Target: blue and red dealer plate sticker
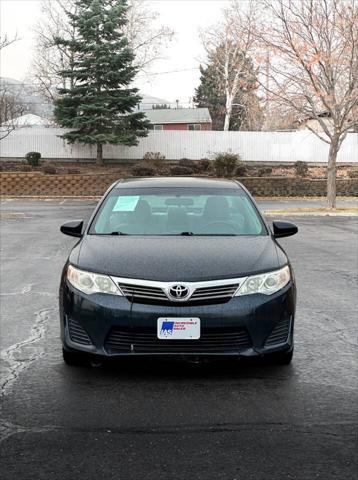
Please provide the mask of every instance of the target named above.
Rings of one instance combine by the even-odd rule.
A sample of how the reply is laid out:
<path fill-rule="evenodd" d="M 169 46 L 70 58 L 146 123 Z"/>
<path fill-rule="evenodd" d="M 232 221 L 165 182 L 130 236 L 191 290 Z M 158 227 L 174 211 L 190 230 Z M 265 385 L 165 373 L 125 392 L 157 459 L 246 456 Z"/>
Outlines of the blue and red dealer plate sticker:
<path fill-rule="evenodd" d="M 200 319 L 191 317 L 189 318 L 170 318 L 160 317 L 157 321 L 157 333 L 158 339 L 169 340 L 194 340 L 200 338 Z"/>

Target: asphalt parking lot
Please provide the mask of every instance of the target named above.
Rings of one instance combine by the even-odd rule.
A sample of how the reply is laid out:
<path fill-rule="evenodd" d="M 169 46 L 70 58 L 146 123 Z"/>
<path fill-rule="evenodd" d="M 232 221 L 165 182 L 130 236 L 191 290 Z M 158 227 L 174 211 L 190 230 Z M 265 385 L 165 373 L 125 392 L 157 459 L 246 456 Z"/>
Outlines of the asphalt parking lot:
<path fill-rule="evenodd" d="M 1 479 L 85 479 L 206 480 L 357 479 L 357 284 L 358 226 L 357 217 L 287 217 L 299 225 L 299 235 L 281 241 L 293 262 L 298 286 L 298 304 L 296 320 L 296 347 L 293 365 L 282 367 L 260 363 L 223 363 L 203 365 L 139 361 L 118 363 L 100 368 L 68 368 L 62 363 L 57 303 L 60 272 L 74 240 L 59 233 L 59 226 L 66 220 L 88 217 L 95 205 L 95 201 L 57 200 L 52 201 L 13 200 L 1 202 L 1 341 L 2 361 L 0 389 L 2 404 L 0 431 L 2 436 L 1 451 Z M 280 202 L 268 204 L 280 208 Z"/>

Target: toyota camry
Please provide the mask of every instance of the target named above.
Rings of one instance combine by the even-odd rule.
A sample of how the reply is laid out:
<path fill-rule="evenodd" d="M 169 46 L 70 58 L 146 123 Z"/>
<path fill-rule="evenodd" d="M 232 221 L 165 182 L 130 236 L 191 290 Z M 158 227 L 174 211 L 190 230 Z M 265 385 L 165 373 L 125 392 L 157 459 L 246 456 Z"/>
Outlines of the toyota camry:
<path fill-rule="evenodd" d="M 175 356 L 194 359 L 217 356 L 243 357 L 268 357 L 281 364 L 291 363 L 294 345 L 293 338 L 296 292 L 292 266 L 277 239 L 295 234 L 298 227 L 288 222 L 277 221 L 270 225 L 265 221 L 245 187 L 235 181 L 198 178 L 160 177 L 122 180 L 112 185 L 99 203 L 87 225 L 81 220 L 73 220 L 61 226 L 62 233 L 79 238 L 63 269 L 60 288 L 60 319 L 64 361 L 68 364 L 80 364 L 83 359 L 126 356 Z"/>

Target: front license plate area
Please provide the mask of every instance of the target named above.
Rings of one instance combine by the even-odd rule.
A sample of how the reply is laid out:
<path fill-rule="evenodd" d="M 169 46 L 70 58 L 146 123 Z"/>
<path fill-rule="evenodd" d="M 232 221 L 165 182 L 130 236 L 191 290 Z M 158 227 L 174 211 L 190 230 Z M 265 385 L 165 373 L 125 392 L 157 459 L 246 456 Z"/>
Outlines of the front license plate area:
<path fill-rule="evenodd" d="M 200 338 L 200 319 L 192 317 L 184 318 L 172 318 L 160 317 L 157 321 L 157 335 L 158 339 L 165 340 L 196 340 Z"/>

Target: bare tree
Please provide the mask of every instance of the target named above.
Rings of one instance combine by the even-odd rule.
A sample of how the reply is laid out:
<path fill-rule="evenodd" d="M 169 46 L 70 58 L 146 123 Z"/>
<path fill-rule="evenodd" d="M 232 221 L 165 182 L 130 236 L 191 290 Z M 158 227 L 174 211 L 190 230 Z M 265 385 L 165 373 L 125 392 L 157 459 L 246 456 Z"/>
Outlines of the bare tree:
<path fill-rule="evenodd" d="M 55 43 L 56 38 L 64 38 L 70 40 L 75 38 L 76 33 L 68 20 L 68 15 L 76 12 L 75 0 L 43 0 L 41 5 L 42 19 L 37 22 L 34 28 L 37 39 L 32 67 L 32 77 L 37 87 L 38 91 L 52 103 L 56 96 L 58 88 L 66 88 L 65 81 L 60 72 L 66 70 L 71 70 L 73 65 L 74 59 L 71 50 Z"/>
<path fill-rule="evenodd" d="M 17 36 L 16 36 L 12 38 L 8 38 L 10 37 L 6 34 L 5 33 L 2 37 L 0 34 L 0 50 L 1 50 L 6 47 L 10 45 L 16 41 L 17 41 Z"/>
<path fill-rule="evenodd" d="M 263 127 L 263 131 L 280 131 L 285 130 L 289 131 L 297 128 L 300 124 L 300 119 L 299 115 L 296 110 L 293 109 L 284 104 L 271 99 L 270 101 L 265 103 L 265 119 Z"/>
<path fill-rule="evenodd" d="M 70 24 L 68 15 L 76 12 L 76 0 L 42 0 L 42 18 L 37 23 L 34 28 L 37 37 L 37 41 L 32 68 L 32 76 L 40 92 L 52 102 L 57 93 L 57 88 L 66 87 L 63 83 L 63 78 L 58 72 L 65 70 L 72 70 L 74 59 L 69 48 L 56 44 L 56 38 L 64 38 L 70 40 L 76 38 L 76 32 Z M 145 72 L 154 61 L 159 59 L 162 48 L 172 39 L 173 31 L 162 25 L 156 25 L 157 13 L 149 8 L 145 0 L 129 0 L 128 5 L 128 24 L 124 27 L 127 38 L 136 56 L 135 63 L 139 70 Z"/>
<path fill-rule="evenodd" d="M 0 84 L 0 140 L 1 140 L 8 136 L 16 127 L 16 123 L 15 118 L 22 114 L 22 108 L 12 92 L 10 91 L 6 82 L 1 79 Z M 3 35 L 5 36 L 0 37 L 0 51 L 15 42 L 18 39 L 15 37 L 10 39 L 7 35 Z"/>
<path fill-rule="evenodd" d="M 248 65 L 247 61 L 254 52 L 256 40 L 255 31 L 257 9 L 253 0 L 244 3 L 237 0 L 233 0 L 229 8 L 223 10 L 223 20 L 213 27 L 211 27 L 202 33 L 202 37 L 203 45 L 209 57 L 217 59 L 217 67 L 221 74 L 225 87 L 225 94 L 226 98 L 224 130 L 228 132 L 230 125 L 230 121 L 233 109 L 235 99 L 240 88 L 244 86 L 245 76 L 248 71 Z M 220 51 L 219 55 L 215 54 Z"/>
<path fill-rule="evenodd" d="M 270 69 L 264 68 L 262 74 L 268 76 L 262 83 L 262 87 L 266 89 L 271 99 L 296 111 L 299 115 L 300 120 L 315 119 L 321 129 L 313 129 L 307 124 L 308 128 L 323 141 L 329 144 L 329 151 L 327 171 L 327 200 L 329 208 L 336 208 L 336 162 L 337 154 L 348 132 L 357 121 L 358 95 L 358 12 L 356 0 L 277 0 L 273 1 L 263 0 L 263 4 L 271 20 L 265 19 L 265 23 L 258 34 L 263 47 L 270 55 Z"/>
<path fill-rule="evenodd" d="M 174 31 L 166 26 L 161 24 L 157 24 L 159 13 L 149 8 L 147 0 L 131 0 L 127 3 L 129 7 L 127 16 L 129 21 L 125 27 L 125 35 L 135 55 L 135 64 L 141 72 L 146 73 L 151 65 L 156 61 L 160 59 L 163 49 L 172 39 L 174 35 Z"/>
<path fill-rule="evenodd" d="M 8 90 L 7 85 L 1 82 L 0 87 L 0 140 L 1 140 L 8 136 L 17 126 L 16 117 L 22 115 L 24 110 L 14 94 Z"/>

